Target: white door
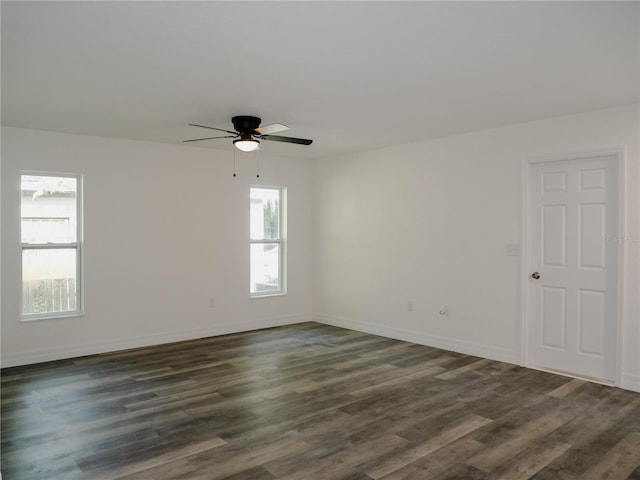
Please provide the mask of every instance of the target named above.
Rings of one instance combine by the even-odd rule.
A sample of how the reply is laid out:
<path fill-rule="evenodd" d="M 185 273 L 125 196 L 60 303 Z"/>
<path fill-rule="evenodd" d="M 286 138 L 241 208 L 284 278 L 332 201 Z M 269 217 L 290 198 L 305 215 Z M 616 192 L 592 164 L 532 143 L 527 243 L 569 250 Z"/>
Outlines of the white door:
<path fill-rule="evenodd" d="M 528 307 L 530 316 L 529 327 L 529 365 L 600 380 L 613 381 L 616 373 L 617 325 L 617 249 L 615 240 L 618 235 L 618 167 L 616 155 L 537 163 L 531 164 L 528 180 L 530 191 L 530 250 L 528 254 Z"/>

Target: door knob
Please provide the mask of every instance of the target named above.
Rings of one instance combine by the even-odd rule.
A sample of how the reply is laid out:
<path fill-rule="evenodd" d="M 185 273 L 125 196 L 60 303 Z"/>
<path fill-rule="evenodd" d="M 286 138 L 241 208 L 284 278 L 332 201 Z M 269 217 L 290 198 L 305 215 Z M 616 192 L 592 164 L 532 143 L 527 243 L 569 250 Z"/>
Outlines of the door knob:
<path fill-rule="evenodd" d="M 538 272 L 534 272 L 531 274 L 531 278 L 536 279 L 536 280 L 540 278 L 540 273 Z"/>

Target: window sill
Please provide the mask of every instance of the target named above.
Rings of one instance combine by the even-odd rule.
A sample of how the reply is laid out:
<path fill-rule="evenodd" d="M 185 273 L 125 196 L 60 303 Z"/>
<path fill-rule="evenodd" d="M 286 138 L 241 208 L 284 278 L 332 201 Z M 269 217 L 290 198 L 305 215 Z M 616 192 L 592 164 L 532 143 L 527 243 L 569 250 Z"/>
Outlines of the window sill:
<path fill-rule="evenodd" d="M 85 312 L 70 312 L 66 313 L 53 314 L 55 313 L 38 315 L 20 316 L 20 322 L 31 322 L 43 320 L 63 319 L 68 318 L 83 317 Z"/>
<path fill-rule="evenodd" d="M 250 294 L 250 299 L 254 299 L 267 298 L 273 297 L 286 296 L 288 292 L 272 292 L 274 293 L 256 294 Z"/>

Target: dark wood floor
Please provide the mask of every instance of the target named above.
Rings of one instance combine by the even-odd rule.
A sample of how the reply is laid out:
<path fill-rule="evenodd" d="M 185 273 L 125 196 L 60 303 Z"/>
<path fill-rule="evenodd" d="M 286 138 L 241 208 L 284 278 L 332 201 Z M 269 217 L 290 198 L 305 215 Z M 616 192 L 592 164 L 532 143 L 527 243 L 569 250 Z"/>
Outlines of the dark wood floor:
<path fill-rule="evenodd" d="M 513 480 L 640 479 L 640 394 L 492 361 L 314 323 L 291 326 L 2 370 L 2 476 L 3 480 L 86 479 L 231 480 L 500 479 Z"/>

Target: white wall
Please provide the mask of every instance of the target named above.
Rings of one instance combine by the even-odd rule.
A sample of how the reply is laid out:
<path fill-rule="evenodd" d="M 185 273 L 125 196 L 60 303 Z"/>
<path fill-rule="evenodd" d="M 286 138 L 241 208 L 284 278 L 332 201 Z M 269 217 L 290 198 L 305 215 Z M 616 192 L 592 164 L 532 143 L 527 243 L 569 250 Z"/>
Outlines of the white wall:
<path fill-rule="evenodd" d="M 634 105 L 410 144 L 320 161 L 314 163 L 314 318 L 323 322 L 516 363 L 521 361 L 521 282 L 526 274 L 522 271 L 521 257 L 506 256 L 506 244 L 522 244 L 522 161 L 527 156 L 596 150 L 605 147 L 624 147 L 626 164 L 625 239 L 619 246 L 625 253 L 621 387 L 640 390 L 640 204 L 639 105 Z M 449 306 L 449 317 L 438 315 L 442 304 Z M 406 311 L 408 301 L 413 302 L 413 312 Z"/>
<path fill-rule="evenodd" d="M 310 320 L 311 308 L 311 241 L 310 234 L 311 192 L 311 165 L 309 160 L 261 157 L 261 179 L 255 179 L 255 158 L 238 155 L 238 177 L 233 179 L 233 153 L 192 147 L 63 134 L 12 128 L 2 128 L 2 322 L 2 366 L 6 366 L 251 329 Z M 20 170 L 75 173 L 84 175 L 84 269 L 85 315 L 81 317 L 24 322 L 19 321 L 20 294 L 19 177 Z M 289 203 L 288 214 L 288 296 L 249 299 L 248 239 L 249 185 L 287 186 Z M 209 308 L 209 297 L 215 297 L 216 308 Z"/>
<path fill-rule="evenodd" d="M 315 320 L 517 363 L 521 353 L 521 257 L 505 256 L 505 245 L 521 242 L 522 163 L 524 157 L 623 146 L 626 150 L 625 241 L 620 244 L 626 259 L 624 278 L 622 387 L 640 390 L 640 208 L 639 105 L 633 105 L 317 161 L 262 157 L 260 182 L 256 181 L 253 161 L 238 161 L 238 178 L 233 179 L 231 153 L 199 148 L 7 128 L 2 128 L 1 201 L 2 294 L 1 301 L 2 365 L 6 366 L 308 320 L 312 309 Z M 28 322 L 19 322 L 19 170 L 83 173 L 85 192 L 85 313 L 84 317 Z M 289 294 L 285 297 L 248 299 L 248 189 L 250 184 L 287 185 L 289 200 Z M 437 315 L 442 304 L 449 305 L 449 317 Z M 215 296 L 216 308 L 207 307 L 210 296 Z M 407 312 L 407 301 L 413 301 L 414 312 Z"/>

